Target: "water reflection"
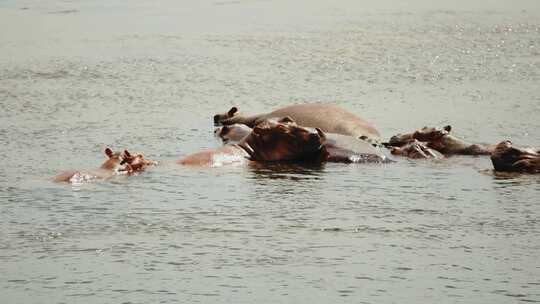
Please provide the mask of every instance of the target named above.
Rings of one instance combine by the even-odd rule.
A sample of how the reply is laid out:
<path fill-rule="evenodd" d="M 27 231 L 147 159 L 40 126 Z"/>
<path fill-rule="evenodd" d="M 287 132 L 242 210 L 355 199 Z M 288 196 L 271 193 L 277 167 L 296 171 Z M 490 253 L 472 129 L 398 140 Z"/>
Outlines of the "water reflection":
<path fill-rule="evenodd" d="M 250 178 L 255 180 L 262 179 L 286 179 L 294 181 L 309 180 L 316 180 L 321 178 L 321 176 L 324 172 L 325 164 L 295 163 L 280 162 L 278 163 L 253 163 L 249 165 Z"/>
<path fill-rule="evenodd" d="M 493 176 L 494 184 L 494 188 L 506 188 L 519 187 L 538 186 L 537 189 L 540 189 L 540 175 L 538 174 L 523 173 L 515 172 L 499 172 L 492 170 L 485 170 L 484 173 Z"/>

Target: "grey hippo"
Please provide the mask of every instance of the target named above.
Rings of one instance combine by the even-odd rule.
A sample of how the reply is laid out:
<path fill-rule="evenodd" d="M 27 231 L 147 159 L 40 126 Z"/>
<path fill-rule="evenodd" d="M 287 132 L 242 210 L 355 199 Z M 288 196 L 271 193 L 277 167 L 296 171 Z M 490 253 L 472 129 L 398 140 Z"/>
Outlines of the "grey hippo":
<path fill-rule="evenodd" d="M 214 124 L 220 125 L 243 124 L 251 128 L 264 121 L 273 118 L 290 117 L 299 125 L 314 128 L 320 128 L 323 132 L 339 134 L 365 139 L 369 141 L 378 142 L 380 139 L 380 134 L 376 128 L 370 123 L 342 108 L 335 105 L 314 103 L 312 104 L 305 104 L 293 105 L 280 108 L 268 113 L 244 116 L 240 114 L 237 107 L 233 107 L 228 111 L 222 114 L 217 114 L 213 116 Z"/>

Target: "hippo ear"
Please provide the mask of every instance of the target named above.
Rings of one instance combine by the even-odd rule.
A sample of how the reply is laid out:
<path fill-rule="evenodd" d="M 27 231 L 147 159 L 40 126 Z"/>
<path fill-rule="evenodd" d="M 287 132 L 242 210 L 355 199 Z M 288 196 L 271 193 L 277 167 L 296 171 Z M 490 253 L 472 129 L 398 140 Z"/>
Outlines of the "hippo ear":
<path fill-rule="evenodd" d="M 238 108 L 233 106 L 228 112 L 229 117 L 231 117 L 238 112 Z"/>
<path fill-rule="evenodd" d="M 131 157 L 131 156 L 130 152 L 126 149 L 124 151 L 124 155 L 127 157 Z"/>
<path fill-rule="evenodd" d="M 450 125 L 448 125 L 443 128 L 443 129 L 448 132 L 450 132 L 452 128 Z"/>
<path fill-rule="evenodd" d="M 277 121 L 280 123 L 293 123 L 295 122 L 292 117 L 288 116 L 286 116 L 281 118 Z"/>
<path fill-rule="evenodd" d="M 113 152 L 110 148 L 107 147 L 104 152 L 105 152 L 106 155 L 110 158 L 112 157 L 114 153 Z"/>

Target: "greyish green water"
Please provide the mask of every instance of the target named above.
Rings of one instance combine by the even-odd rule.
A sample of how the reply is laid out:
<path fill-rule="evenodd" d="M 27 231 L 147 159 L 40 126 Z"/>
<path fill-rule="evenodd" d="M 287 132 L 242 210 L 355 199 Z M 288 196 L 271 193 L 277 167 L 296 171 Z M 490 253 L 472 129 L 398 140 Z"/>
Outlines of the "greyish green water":
<path fill-rule="evenodd" d="M 453 124 L 456 135 L 473 141 L 495 143 L 507 138 L 520 145 L 540 146 L 540 9 L 537 1 L 294 1 L 66 1 L 4 1 L 0 1 L 0 147 L 3 158 L 0 176 L 0 303 L 515 303 L 540 301 L 540 175 L 494 176 L 489 159 L 482 157 L 457 157 L 440 161 L 404 161 L 389 165 L 262 166 L 203 169 L 177 167 L 173 161 L 189 153 L 221 145 L 213 138 L 212 115 L 235 105 L 252 114 L 290 104 L 316 101 L 335 103 L 374 123 L 385 137 L 427 125 Z M 137 176 L 75 186 L 51 183 L 51 177 L 63 170 L 97 167 L 104 160 L 104 147 L 144 152 L 148 158 L 161 161 L 161 165 Z"/>

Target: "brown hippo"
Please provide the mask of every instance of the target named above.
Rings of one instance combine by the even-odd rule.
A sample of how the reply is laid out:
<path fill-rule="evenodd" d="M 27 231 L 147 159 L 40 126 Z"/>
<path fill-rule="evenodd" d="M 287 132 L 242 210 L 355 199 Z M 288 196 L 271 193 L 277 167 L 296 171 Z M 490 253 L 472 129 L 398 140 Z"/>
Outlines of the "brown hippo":
<path fill-rule="evenodd" d="M 506 140 L 496 145 L 491 157 L 491 158 L 495 171 L 511 172 L 540 173 L 540 150 L 528 149 L 521 149 L 514 147 L 510 141 Z"/>
<path fill-rule="evenodd" d="M 99 168 L 86 171 L 67 171 L 57 175 L 54 179 L 55 182 L 62 182 L 79 183 L 86 182 L 98 179 L 105 179 L 113 177 L 115 175 L 124 174 L 128 174 L 128 175 L 140 172 L 150 165 L 156 164 L 155 162 L 147 160 L 140 153 L 133 157 L 126 149 L 122 152 L 114 152 L 109 148 L 107 148 L 103 151 L 108 158 Z"/>
<path fill-rule="evenodd" d="M 319 128 L 326 133 L 332 133 L 352 136 L 356 138 L 360 138 L 375 142 L 380 141 L 380 135 L 373 125 L 357 116 L 335 105 L 321 104 L 301 104 L 284 107 L 268 113 L 250 116 L 243 116 L 238 113 L 238 107 L 232 107 L 227 113 L 214 115 L 214 123 L 217 125 L 229 125 L 237 123 L 246 125 L 252 128 L 263 121 L 272 118 L 278 118 L 288 116 L 292 118 L 299 125 L 314 128 Z"/>
<path fill-rule="evenodd" d="M 320 162 L 320 159 L 326 157 L 326 152 L 323 145 L 326 138 L 322 130 L 302 127 L 291 121 L 287 120 L 271 120 L 269 121 L 264 121 L 256 126 L 252 131 L 237 144 L 231 144 L 215 149 L 201 152 L 189 155 L 178 161 L 179 164 L 184 165 L 209 166 L 211 167 L 220 166 L 228 164 L 241 163 L 252 161 L 264 162 L 283 161 L 311 161 Z"/>
<path fill-rule="evenodd" d="M 329 133 L 325 133 L 326 140 L 323 144 L 329 156 L 321 161 L 332 162 L 356 163 L 373 162 L 386 162 L 391 161 L 385 153 L 380 149 L 363 140 L 355 138 L 351 136 Z M 241 141 L 246 136 L 250 133 L 252 129 L 243 124 L 233 124 L 224 126 L 217 128 L 214 132 L 216 136 L 221 138 L 224 143 Z M 267 121 L 279 121 L 294 122 L 293 118 L 287 117 L 282 118 L 270 119 Z"/>
<path fill-rule="evenodd" d="M 124 158 L 120 165 L 125 164 L 125 170 L 129 174 L 135 174 L 143 171 L 149 166 L 154 166 L 158 164 L 156 161 L 148 160 L 144 158 L 143 154 L 139 153 L 132 155 L 128 150 L 124 150 Z"/>
<path fill-rule="evenodd" d="M 393 147 L 400 147 L 416 140 L 426 143 L 428 148 L 436 150 L 444 155 L 490 155 L 494 148 L 493 145 L 472 144 L 464 141 L 450 134 L 452 127 L 448 125 L 442 128 L 425 127 L 412 133 L 400 134 L 393 136 L 388 143 L 385 143 L 386 146 Z"/>

